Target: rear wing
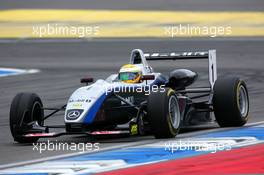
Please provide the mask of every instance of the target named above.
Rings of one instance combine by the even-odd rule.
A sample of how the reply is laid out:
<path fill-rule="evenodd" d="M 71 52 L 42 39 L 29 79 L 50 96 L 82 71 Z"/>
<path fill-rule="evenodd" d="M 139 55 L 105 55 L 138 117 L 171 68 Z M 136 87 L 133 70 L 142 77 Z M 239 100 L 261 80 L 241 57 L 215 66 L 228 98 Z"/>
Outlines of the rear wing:
<path fill-rule="evenodd" d="M 197 59 L 208 59 L 209 80 L 209 81 L 211 88 L 212 89 L 217 78 L 217 74 L 216 55 L 216 50 L 208 50 L 210 51 L 194 52 L 180 52 L 162 53 L 144 53 L 144 58 L 145 56 L 146 60 L 152 61 L 159 60 L 178 60 Z"/>

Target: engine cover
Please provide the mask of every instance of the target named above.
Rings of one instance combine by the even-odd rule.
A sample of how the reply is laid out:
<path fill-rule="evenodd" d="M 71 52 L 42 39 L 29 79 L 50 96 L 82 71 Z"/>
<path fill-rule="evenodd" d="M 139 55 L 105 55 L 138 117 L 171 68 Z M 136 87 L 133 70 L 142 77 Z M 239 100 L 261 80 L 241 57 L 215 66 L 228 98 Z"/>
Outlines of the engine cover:
<path fill-rule="evenodd" d="M 194 72 L 190 70 L 186 69 L 176 69 L 170 73 L 169 80 L 169 86 L 173 88 L 174 89 L 179 90 L 183 89 L 188 86 L 194 83 L 194 82 L 197 78 L 198 77 L 197 73 Z"/>

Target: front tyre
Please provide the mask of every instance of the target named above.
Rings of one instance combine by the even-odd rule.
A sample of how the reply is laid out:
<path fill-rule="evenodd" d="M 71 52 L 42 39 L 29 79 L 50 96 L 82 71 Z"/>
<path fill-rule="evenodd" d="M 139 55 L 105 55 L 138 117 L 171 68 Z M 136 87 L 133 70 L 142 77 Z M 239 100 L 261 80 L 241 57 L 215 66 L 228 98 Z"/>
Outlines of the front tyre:
<path fill-rule="evenodd" d="M 214 89 L 213 102 L 214 112 L 216 120 L 221 127 L 234 127 L 243 126 L 248 120 L 249 106 L 249 102 L 248 91 L 245 82 L 236 77 L 230 77 L 232 78 L 217 79 L 216 84 L 215 82 Z"/>
<path fill-rule="evenodd" d="M 180 126 L 180 113 L 177 96 L 176 95 L 174 90 L 170 88 L 166 88 L 168 89 L 161 89 L 157 92 L 153 92 L 149 95 L 148 100 L 147 111 L 148 117 L 150 121 L 150 125 L 153 135 L 154 133 L 155 138 L 172 138 L 176 136 L 178 134 Z"/>
<path fill-rule="evenodd" d="M 31 143 L 35 142 L 39 139 L 37 138 L 28 138 L 22 136 L 32 129 L 33 123 L 34 122 L 38 121 L 38 124 L 42 124 L 44 115 L 43 106 L 42 102 L 38 95 L 37 95 L 33 93 L 18 93 L 14 98 L 11 104 L 10 111 L 10 127 L 11 133 L 14 139 L 14 141 L 21 143 Z"/>

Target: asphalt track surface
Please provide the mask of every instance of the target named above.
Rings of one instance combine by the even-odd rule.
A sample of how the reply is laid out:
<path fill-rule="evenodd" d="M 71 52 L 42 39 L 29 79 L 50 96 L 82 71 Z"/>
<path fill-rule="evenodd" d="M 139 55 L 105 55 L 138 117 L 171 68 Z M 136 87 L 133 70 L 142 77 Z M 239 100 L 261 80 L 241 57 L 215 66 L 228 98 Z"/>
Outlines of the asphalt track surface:
<path fill-rule="evenodd" d="M 123 10 L 166 10 L 193 11 L 263 11 L 264 7 L 264 1 L 260 0 L 220 0 L 179 0 L 175 1 L 169 0 L 151 0 L 153 1 L 135 0 L 131 1 L 131 0 L 78 0 L 73 1 L 71 0 L 1 0 L 0 9 L 23 9 L 27 8 L 40 9 L 100 9 Z"/>
<path fill-rule="evenodd" d="M 263 87 L 264 75 L 263 69 L 264 61 L 263 57 L 264 53 L 263 47 L 264 43 L 264 39 L 250 38 L 229 38 L 224 39 L 214 38 L 180 39 L 175 40 L 161 39 L 123 39 L 119 40 L 111 39 L 85 40 L 69 40 L 65 39 L 61 40 L 0 40 L 0 58 L 2 67 L 10 67 L 31 69 L 40 69 L 41 73 L 5 77 L 1 77 L 0 120 L 0 164 L 11 163 L 69 153 L 65 151 L 47 151 L 41 154 L 36 151 L 32 151 L 33 145 L 22 145 L 14 143 L 10 134 L 8 121 L 10 102 L 17 92 L 34 92 L 40 95 L 45 106 L 53 107 L 63 105 L 74 90 L 80 86 L 79 79 L 84 76 L 89 75 L 96 79 L 105 78 L 112 73 L 116 73 L 121 65 L 128 62 L 130 51 L 135 48 L 140 48 L 146 51 L 188 51 L 207 50 L 211 48 L 217 50 L 218 71 L 220 76 L 238 75 L 247 82 L 250 95 L 250 123 L 254 122 L 263 121 L 264 113 L 263 105 L 264 93 Z M 65 136 L 51 140 L 61 142 L 99 142 L 101 148 L 106 148 L 114 146 L 121 146 L 127 144 L 135 144 L 139 142 L 147 140 L 152 141 L 154 138 L 150 136 L 144 137 L 101 139 L 82 137 Z M 200 73 L 200 81 L 204 83 L 206 79 L 207 67 L 206 62 L 200 62 L 188 61 L 186 62 L 161 61 L 149 63 L 154 67 L 155 71 L 160 71 L 166 73 L 176 68 L 189 68 Z M 63 114 L 47 121 L 58 124 L 63 122 Z"/>

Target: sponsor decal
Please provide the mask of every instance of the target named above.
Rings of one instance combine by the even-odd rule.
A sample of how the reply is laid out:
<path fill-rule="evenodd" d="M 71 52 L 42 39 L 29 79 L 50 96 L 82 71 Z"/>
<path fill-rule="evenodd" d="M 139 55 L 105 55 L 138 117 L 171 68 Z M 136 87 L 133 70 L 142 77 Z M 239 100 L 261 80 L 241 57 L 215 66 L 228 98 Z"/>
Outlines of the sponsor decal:
<path fill-rule="evenodd" d="M 56 133 L 54 132 L 50 133 L 36 133 L 26 134 L 25 137 L 39 137 L 52 136 L 56 135 Z"/>
<path fill-rule="evenodd" d="M 118 134 L 122 134 L 122 131 L 96 131 L 89 133 L 92 135 L 105 135 Z"/>
<path fill-rule="evenodd" d="M 66 119 L 69 120 L 74 120 L 78 118 L 79 118 L 83 111 L 82 109 L 70 109 L 72 110 L 68 110 L 66 115 Z"/>
<path fill-rule="evenodd" d="M 73 106 L 71 107 L 78 108 L 82 107 L 82 103 L 76 103 L 71 105 Z"/>
<path fill-rule="evenodd" d="M 85 102 L 89 103 L 93 100 L 91 99 L 69 99 L 68 103 L 80 103 L 83 102 L 81 103 Z"/>
<path fill-rule="evenodd" d="M 130 131 L 131 135 L 137 135 L 138 133 L 138 125 L 136 124 L 131 124 L 130 127 Z"/>

